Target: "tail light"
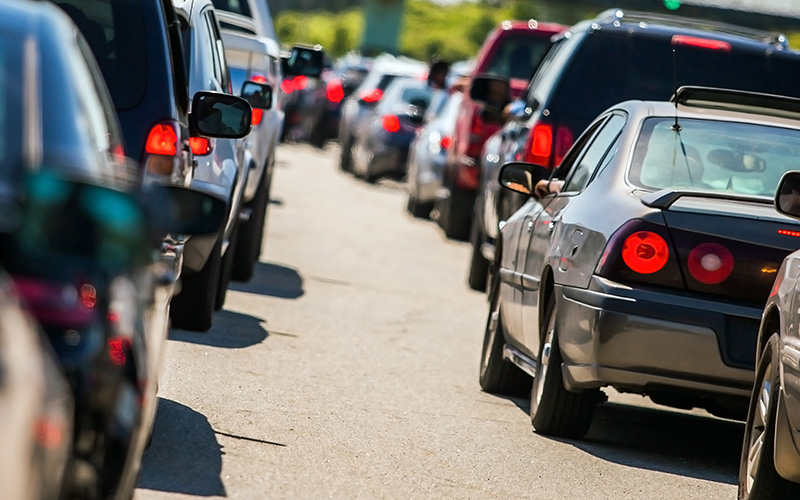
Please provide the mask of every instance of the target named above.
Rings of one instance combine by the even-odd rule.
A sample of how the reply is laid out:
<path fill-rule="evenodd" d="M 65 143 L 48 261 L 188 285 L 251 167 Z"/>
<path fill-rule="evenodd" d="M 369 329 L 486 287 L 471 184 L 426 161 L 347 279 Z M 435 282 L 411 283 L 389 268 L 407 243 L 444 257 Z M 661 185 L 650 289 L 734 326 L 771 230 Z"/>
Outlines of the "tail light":
<path fill-rule="evenodd" d="M 211 153 L 212 149 L 211 143 L 209 139 L 200 137 L 191 137 L 189 140 L 189 144 L 194 155 L 203 156 Z"/>
<path fill-rule="evenodd" d="M 382 98 L 383 94 L 382 90 L 378 89 L 368 90 L 362 91 L 359 97 L 361 100 L 367 103 L 374 103 L 378 102 Z"/>
<path fill-rule="evenodd" d="M 146 172 L 163 176 L 168 176 L 172 174 L 177 167 L 179 158 L 179 128 L 177 123 L 172 121 L 168 121 L 155 124 L 151 129 L 148 135 L 145 145 L 145 152 L 147 155 L 145 162 L 145 168 Z"/>
<path fill-rule="evenodd" d="M 302 90 L 306 88 L 308 83 L 308 79 L 305 75 L 300 75 L 293 78 L 292 82 L 294 90 Z"/>
<path fill-rule="evenodd" d="M 730 43 L 722 41 L 687 35 L 677 35 L 677 34 L 672 37 L 671 42 L 673 46 L 681 45 L 707 49 L 712 50 L 717 50 L 726 52 L 730 52 L 731 48 Z"/>
<path fill-rule="evenodd" d="M 79 291 L 80 301 L 83 306 L 88 309 L 93 309 L 97 304 L 97 290 L 93 285 L 89 284 L 85 284 L 81 286 Z"/>
<path fill-rule="evenodd" d="M 96 316 L 97 305 L 99 298 L 96 288 L 88 283 L 77 286 L 71 283 L 50 282 L 38 279 L 15 276 L 13 278 L 17 291 L 27 307 L 39 322 L 48 325 L 67 326 L 71 328 L 79 328 L 92 322 Z"/>
<path fill-rule="evenodd" d="M 694 248 L 689 254 L 687 264 L 688 269 L 691 276 L 698 281 L 706 285 L 714 285 L 724 282 L 731 274 L 734 267 L 734 259 L 732 253 L 723 245 L 716 243 L 703 243 Z"/>
<path fill-rule="evenodd" d="M 553 127 L 553 125 L 539 122 L 535 124 L 532 130 L 528 136 L 523 159 L 528 162 L 551 168 L 559 165 L 574 142 L 574 136 L 569 128 L 562 126 Z"/>
<path fill-rule="evenodd" d="M 263 109 L 257 108 L 253 108 L 252 113 L 252 117 L 251 121 L 253 126 L 256 126 L 260 124 L 263 118 Z"/>
<path fill-rule="evenodd" d="M 621 282 L 635 282 L 679 288 L 684 288 L 681 270 L 676 255 L 672 248 L 668 231 L 664 226 L 640 220 L 631 220 L 618 229 L 609 240 L 595 271 L 597 275 Z"/>
<path fill-rule="evenodd" d="M 326 86 L 326 96 L 329 101 L 333 103 L 340 103 L 344 99 L 345 95 L 344 88 L 339 80 L 333 80 L 328 82 Z"/>
<path fill-rule="evenodd" d="M 396 115 L 386 115 L 382 117 L 382 126 L 385 131 L 392 133 L 398 132 L 400 130 L 401 126 L 399 119 Z"/>
<path fill-rule="evenodd" d="M 264 75 L 256 74 L 257 75 L 252 75 L 250 76 L 250 80 L 256 83 L 265 84 L 267 83 L 267 79 Z"/>
<path fill-rule="evenodd" d="M 452 136 L 442 136 L 441 140 L 440 141 L 440 145 L 442 150 L 448 150 L 452 144 Z"/>
<path fill-rule="evenodd" d="M 293 82 L 292 79 L 284 79 L 281 84 L 281 89 L 284 94 L 291 94 L 294 90 Z"/>
<path fill-rule="evenodd" d="M 114 365 L 121 366 L 125 365 L 129 353 L 132 345 L 130 338 L 120 336 L 116 336 L 109 339 L 107 343 L 109 358 Z"/>

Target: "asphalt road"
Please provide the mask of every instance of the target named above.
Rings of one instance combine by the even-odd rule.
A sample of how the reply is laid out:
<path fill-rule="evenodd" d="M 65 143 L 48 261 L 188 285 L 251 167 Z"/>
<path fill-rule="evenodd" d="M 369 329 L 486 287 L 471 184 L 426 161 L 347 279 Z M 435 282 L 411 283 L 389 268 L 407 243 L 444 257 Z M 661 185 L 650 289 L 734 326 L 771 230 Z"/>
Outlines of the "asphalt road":
<path fill-rule="evenodd" d="M 202 334 L 172 330 L 166 349 L 153 442 L 144 458 L 136 500 L 197 498 L 294 499 L 532 498 L 537 499 L 734 499 L 743 425 L 707 416 L 652 408 L 643 398 L 615 395 L 600 408 L 588 436 L 582 441 L 557 440 L 533 434 L 528 413 L 529 401 L 482 394 L 476 378 L 487 307 L 484 295 L 468 290 L 465 279 L 469 245 L 446 240 L 433 223 L 413 219 L 404 212 L 405 196 L 399 183 L 364 184 L 336 170 L 337 147 L 320 151 L 304 145 L 281 145 L 264 250 L 254 279 L 249 284 L 232 284 L 224 310 L 217 314 L 212 331 Z"/>

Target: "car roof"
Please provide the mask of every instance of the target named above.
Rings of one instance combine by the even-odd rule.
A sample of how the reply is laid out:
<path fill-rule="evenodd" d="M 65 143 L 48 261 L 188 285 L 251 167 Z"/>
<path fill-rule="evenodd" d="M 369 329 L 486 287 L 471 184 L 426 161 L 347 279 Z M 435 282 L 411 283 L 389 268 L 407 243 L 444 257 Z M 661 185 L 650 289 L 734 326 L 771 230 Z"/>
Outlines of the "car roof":
<path fill-rule="evenodd" d="M 555 23 L 541 22 L 534 19 L 530 20 L 505 20 L 498 25 L 496 29 L 498 31 L 523 31 L 536 30 L 544 32 L 559 33 L 563 31 L 567 26 Z"/>

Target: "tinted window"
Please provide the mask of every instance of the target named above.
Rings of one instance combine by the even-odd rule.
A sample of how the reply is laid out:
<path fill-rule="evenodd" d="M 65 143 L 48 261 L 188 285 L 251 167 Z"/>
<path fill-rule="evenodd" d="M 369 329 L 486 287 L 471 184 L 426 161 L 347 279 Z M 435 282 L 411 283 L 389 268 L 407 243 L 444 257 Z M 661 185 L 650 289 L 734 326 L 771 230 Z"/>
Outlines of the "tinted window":
<path fill-rule="evenodd" d="M 135 107 L 144 97 L 147 87 L 147 39 L 141 9 L 141 0 L 57 0 L 56 3 L 71 17 L 86 39 L 100 68 L 117 109 L 124 110 Z"/>
<path fill-rule="evenodd" d="M 625 124 L 626 119 L 619 115 L 613 115 L 597 134 L 591 144 L 586 150 L 581 159 L 573 169 L 564 189 L 565 192 L 581 191 L 587 184 L 593 173 L 604 159 L 610 157 L 609 153 Z"/>
<path fill-rule="evenodd" d="M 22 79 L 18 76 L 23 74 L 21 48 L 17 42 L 5 37 L 0 43 L 0 156 L 3 160 L 0 164 L 0 195 L 5 196 L 13 193 L 15 189 L 16 174 L 21 171 L 22 149 L 22 131 L 25 125 L 21 102 L 24 102 Z"/>
<path fill-rule="evenodd" d="M 548 38 L 527 36 L 522 34 L 512 34 L 502 38 L 494 51 L 490 56 L 488 64 L 483 72 L 489 74 L 495 74 L 507 78 L 529 80 L 547 52 L 551 44 Z"/>
<path fill-rule="evenodd" d="M 634 154 L 629 177 L 634 184 L 650 189 L 696 189 L 722 191 L 753 195 L 773 196 L 782 175 L 787 171 L 800 169 L 800 131 L 753 124 L 691 119 L 680 120 L 680 132 L 673 130 L 674 118 L 650 118 L 645 121 Z"/>
<path fill-rule="evenodd" d="M 252 17 L 251 11 L 247 0 L 213 0 L 213 4 L 216 9 L 231 12 L 248 17 Z"/>

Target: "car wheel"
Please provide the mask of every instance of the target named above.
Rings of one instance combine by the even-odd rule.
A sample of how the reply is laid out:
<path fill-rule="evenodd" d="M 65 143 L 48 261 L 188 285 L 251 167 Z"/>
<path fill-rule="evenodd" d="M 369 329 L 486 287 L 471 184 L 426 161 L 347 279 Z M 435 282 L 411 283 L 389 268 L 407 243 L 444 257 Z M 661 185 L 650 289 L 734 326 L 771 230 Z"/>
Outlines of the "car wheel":
<path fill-rule="evenodd" d="M 221 268 L 221 254 L 222 236 L 218 236 L 217 240 L 203 268 L 198 273 L 185 274 L 181 275 L 182 287 L 181 292 L 172 299 L 170 307 L 170 317 L 174 328 L 192 331 L 206 331 L 211 328 Z"/>
<path fill-rule="evenodd" d="M 406 207 L 407 211 L 413 216 L 417 218 L 428 219 L 433 207 L 431 203 L 427 202 L 421 202 L 409 194 Z"/>
<path fill-rule="evenodd" d="M 777 332 L 770 337 L 763 351 L 757 367 L 755 384 L 749 407 L 739 470 L 738 499 L 743 500 L 779 500 L 800 498 L 800 486 L 784 479 L 776 472 L 774 461 L 774 449 L 776 414 L 780 395 L 780 382 L 778 366 L 779 352 L 778 348 L 779 338 Z"/>
<path fill-rule="evenodd" d="M 469 236 L 471 218 L 473 205 L 470 194 L 461 191 L 455 188 L 451 187 L 449 197 L 438 202 L 439 211 L 438 222 L 447 237 L 451 239 L 466 241 Z"/>
<path fill-rule="evenodd" d="M 353 172 L 353 167 L 352 163 L 353 161 L 352 154 L 353 140 L 354 140 L 353 136 L 348 134 L 343 139 L 341 145 L 340 157 L 339 162 L 339 169 L 345 172 Z"/>
<path fill-rule="evenodd" d="M 580 392 L 570 392 L 564 386 L 562 376 L 562 359 L 559 348 L 556 328 L 558 312 L 553 294 L 548 300 L 544 323 L 545 329 L 540 346 L 531 394 L 530 411 L 533 426 L 536 433 L 568 438 L 582 438 L 590 427 L 597 403 L 601 400 L 600 389 L 585 390 Z"/>
<path fill-rule="evenodd" d="M 214 305 L 214 310 L 218 311 L 223 308 L 226 298 L 229 285 L 231 280 L 233 264 L 237 251 L 236 246 L 238 241 L 239 223 L 240 222 L 236 221 L 230 236 L 229 245 L 222 259 L 220 271 L 220 277 L 218 283 L 218 289 Z"/>
<path fill-rule="evenodd" d="M 472 249 L 468 274 L 468 283 L 471 289 L 482 292 L 486 291 L 489 266 L 489 262 L 482 254 L 482 246 L 485 238 L 479 225 L 479 218 L 474 213 L 470 233 L 470 241 Z"/>
<path fill-rule="evenodd" d="M 495 297 L 492 302 L 486 324 L 480 364 L 479 381 L 481 388 L 487 393 L 517 396 L 524 396 L 530 391 L 531 379 L 526 373 L 510 362 L 503 359 L 504 333 L 501 316 L 499 295 L 495 293 Z"/>
<path fill-rule="evenodd" d="M 260 255 L 268 206 L 268 183 L 266 179 L 262 179 L 255 196 L 247 205 L 251 210 L 250 220 L 240 222 L 236 244 L 236 251 L 231 272 L 231 279 L 240 282 L 247 282 L 252 278 L 255 265 L 258 261 Z"/>

